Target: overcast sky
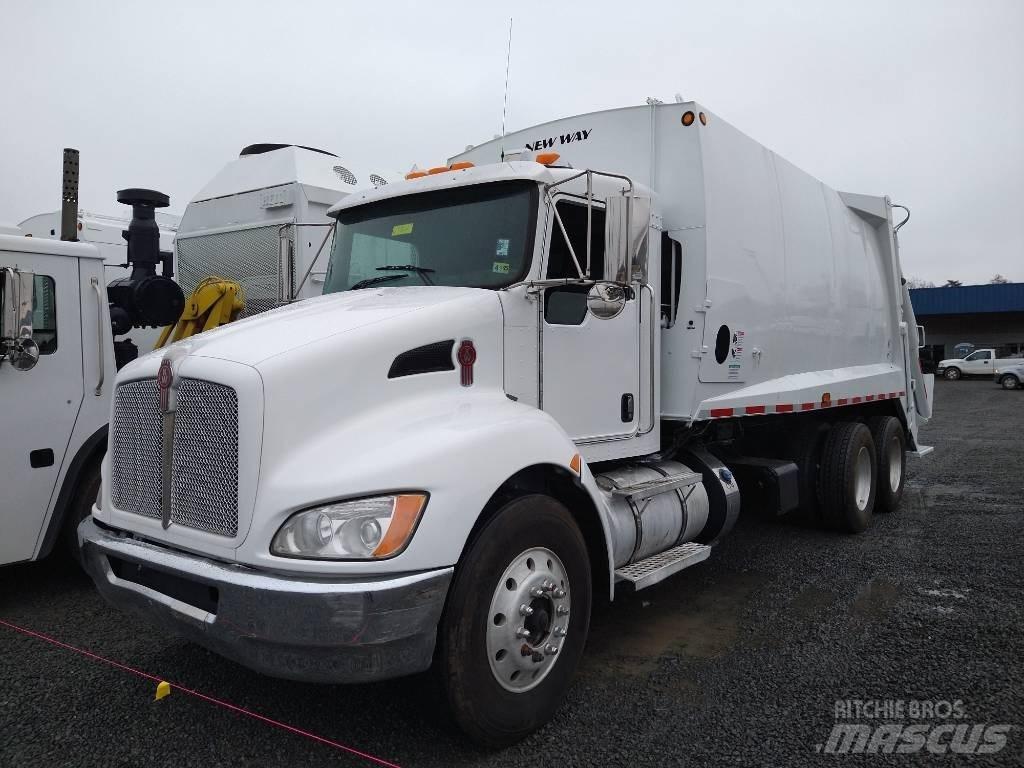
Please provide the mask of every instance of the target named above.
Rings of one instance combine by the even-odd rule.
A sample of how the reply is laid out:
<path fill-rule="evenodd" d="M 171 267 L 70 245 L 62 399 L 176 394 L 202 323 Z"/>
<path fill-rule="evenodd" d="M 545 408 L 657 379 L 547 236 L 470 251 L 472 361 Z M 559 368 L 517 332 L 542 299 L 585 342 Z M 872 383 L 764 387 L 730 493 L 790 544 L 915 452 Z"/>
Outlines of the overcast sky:
<path fill-rule="evenodd" d="M 0 127 L 0 221 L 14 222 L 59 207 L 61 148 L 72 145 L 82 151 L 81 206 L 95 212 L 116 213 L 115 189 L 143 185 L 169 193 L 177 214 L 208 179 L 244 145 L 265 140 L 305 144 L 331 150 L 356 167 L 406 171 L 414 162 L 426 167 L 501 131 L 508 15 L 513 17 L 509 129 L 604 108 L 644 103 L 645 97 L 697 99 L 748 134 L 838 190 L 888 195 L 913 209 L 913 221 L 900 233 L 905 274 L 935 281 L 985 282 L 996 272 L 1024 282 L 1024 0 L 875 0 L 599 2 L 345 2 L 75 2 L 0 0 L 0 73 L 4 105 Z"/>

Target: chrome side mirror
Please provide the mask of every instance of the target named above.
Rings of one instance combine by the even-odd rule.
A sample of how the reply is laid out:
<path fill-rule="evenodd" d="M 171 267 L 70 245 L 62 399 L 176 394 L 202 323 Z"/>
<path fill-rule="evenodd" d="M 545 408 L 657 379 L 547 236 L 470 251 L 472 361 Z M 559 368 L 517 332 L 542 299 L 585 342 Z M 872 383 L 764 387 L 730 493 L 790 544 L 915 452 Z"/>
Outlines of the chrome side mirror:
<path fill-rule="evenodd" d="M 30 337 L 22 337 L 7 343 L 6 353 L 11 365 L 15 370 L 28 371 L 36 365 L 40 357 L 39 345 Z"/>
<path fill-rule="evenodd" d="M 591 288 L 587 297 L 587 308 L 596 317 L 600 319 L 612 319 L 621 313 L 626 303 L 626 291 L 621 285 L 610 283 L 596 283 Z"/>
<path fill-rule="evenodd" d="M 650 224 L 651 206 L 650 198 L 627 195 L 610 195 L 606 202 L 604 279 L 627 285 L 635 279 L 647 282 L 647 237 Z"/>
<path fill-rule="evenodd" d="M 918 343 L 918 348 L 923 349 L 926 345 L 926 338 L 925 329 L 922 325 L 917 325 Z"/>
<path fill-rule="evenodd" d="M 5 356 L 16 370 L 28 370 L 34 367 L 39 358 L 39 347 L 32 338 L 32 321 L 34 306 L 34 273 L 20 271 L 10 267 L 3 267 L 2 272 L 2 307 L 0 307 L 0 362 Z"/>

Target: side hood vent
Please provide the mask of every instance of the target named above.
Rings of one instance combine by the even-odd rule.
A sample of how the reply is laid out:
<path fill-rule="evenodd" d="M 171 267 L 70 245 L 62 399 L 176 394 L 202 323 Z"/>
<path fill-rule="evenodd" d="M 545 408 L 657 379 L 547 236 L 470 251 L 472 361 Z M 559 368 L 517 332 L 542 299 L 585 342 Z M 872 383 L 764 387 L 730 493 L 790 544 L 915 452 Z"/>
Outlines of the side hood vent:
<path fill-rule="evenodd" d="M 433 372 L 453 371 L 455 367 L 452 357 L 454 340 L 446 340 L 418 347 L 399 354 L 394 360 L 388 373 L 388 379 Z"/>

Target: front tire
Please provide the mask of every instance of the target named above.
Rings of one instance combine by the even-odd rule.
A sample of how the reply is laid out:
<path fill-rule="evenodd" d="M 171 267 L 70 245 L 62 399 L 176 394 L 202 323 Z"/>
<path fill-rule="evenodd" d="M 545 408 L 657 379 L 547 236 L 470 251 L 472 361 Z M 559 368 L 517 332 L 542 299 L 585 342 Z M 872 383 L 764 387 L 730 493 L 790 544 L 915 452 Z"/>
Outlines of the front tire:
<path fill-rule="evenodd" d="M 818 476 L 819 494 L 822 504 L 824 517 L 831 527 L 852 533 L 859 533 L 871 525 L 876 496 L 877 478 L 877 460 L 874 440 L 868 427 L 859 422 L 838 422 L 831 427 L 822 452 Z"/>
<path fill-rule="evenodd" d="M 456 724 L 474 741 L 486 747 L 504 747 L 522 739 L 548 722 L 564 699 L 585 644 L 589 623 L 592 595 L 589 558 L 582 534 L 566 507 L 548 496 L 530 495 L 510 501 L 483 527 L 458 566 L 439 630 L 437 674 Z"/>
<path fill-rule="evenodd" d="M 945 370 L 943 375 L 947 380 L 951 381 L 955 381 L 960 379 L 962 375 L 960 369 L 955 367 L 950 367 Z"/>
<path fill-rule="evenodd" d="M 66 513 L 61 534 L 62 542 L 65 549 L 80 566 L 82 563 L 82 557 L 77 538 L 77 530 L 80 523 L 90 516 L 92 507 L 96 500 L 99 492 L 101 481 L 100 463 L 97 461 L 86 467 L 80 480 L 74 496 Z"/>
<path fill-rule="evenodd" d="M 1015 375 L 1007 374 L 1001 378 L 1000 383 L 1003 389 L 1008 390 L 1014 390 L 1021 384 Z"/>

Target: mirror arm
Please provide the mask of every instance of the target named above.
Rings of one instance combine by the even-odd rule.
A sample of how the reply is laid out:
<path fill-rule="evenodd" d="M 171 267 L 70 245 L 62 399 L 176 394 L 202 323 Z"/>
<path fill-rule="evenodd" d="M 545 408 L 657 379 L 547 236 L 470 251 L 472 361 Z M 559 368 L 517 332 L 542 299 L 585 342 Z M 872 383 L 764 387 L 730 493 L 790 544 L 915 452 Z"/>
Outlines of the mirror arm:
<path fill-rule="evenodd" d="M 92 277 L 90 282 L 96 296 L 97 302 L 97 323 L 98 345 L 98 380 L 93 393 L 97 396 L 101 396 L 105 375 L 104 340 L 105 331 L 103 320 L 103 309 L 104 303 L 99 281 L 96 277 Z"/>

